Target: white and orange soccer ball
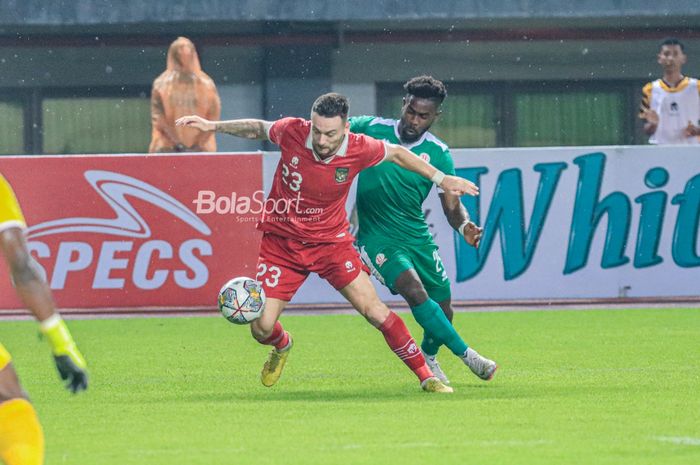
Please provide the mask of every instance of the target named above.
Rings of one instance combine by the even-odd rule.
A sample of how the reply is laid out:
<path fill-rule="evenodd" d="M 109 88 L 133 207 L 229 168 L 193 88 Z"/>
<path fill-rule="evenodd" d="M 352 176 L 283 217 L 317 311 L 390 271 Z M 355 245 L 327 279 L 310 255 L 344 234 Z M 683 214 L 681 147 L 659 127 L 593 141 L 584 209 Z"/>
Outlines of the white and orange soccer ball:
<path fill-rule="evenodd" d="M 260 318 L 264 309 L 266 297 L 261 284 L 253 279 L 246 277 L 237 277 L 228 281 L 221 289 L 218 296 L 218 307 L 223 316 L 230 322 L 236 324 L 247 324 L 254 320 Z"/>

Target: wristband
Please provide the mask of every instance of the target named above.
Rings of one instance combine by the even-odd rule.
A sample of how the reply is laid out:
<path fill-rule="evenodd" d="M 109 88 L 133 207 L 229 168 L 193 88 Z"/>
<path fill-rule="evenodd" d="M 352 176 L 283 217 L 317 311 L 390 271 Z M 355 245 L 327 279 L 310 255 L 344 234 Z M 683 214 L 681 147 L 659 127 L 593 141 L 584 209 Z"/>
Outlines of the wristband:
<path fill-rule="evenodd" d="M 465 227 L 469 224 L 469 221 L 467 220 L 458 227 L 458 230 L 461 235 L 464 236 L 464 231 Z"/>
<path fill-rule="evenodd" d="M 446 175 L 442 171 L 438 170 L 436 170 L 436 172 L 431 176 L 430 180 L 438 186 L 440 186 Z"/>

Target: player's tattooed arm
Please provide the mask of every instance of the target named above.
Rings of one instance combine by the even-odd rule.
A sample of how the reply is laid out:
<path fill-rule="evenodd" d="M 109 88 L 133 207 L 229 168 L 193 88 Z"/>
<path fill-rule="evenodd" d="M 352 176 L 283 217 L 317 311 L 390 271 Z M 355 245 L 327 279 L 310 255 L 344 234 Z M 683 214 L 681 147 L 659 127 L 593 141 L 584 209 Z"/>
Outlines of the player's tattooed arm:
<path fill-rule="evenodd" d="M 235 136 L 249 139 L 268 140 L 269 129 L 274 124 L 272 122 L 256 119 L 241 119 L 225 121 L 211 121 L 195 115 L 180 117 L 176 122 L 176 126 L 185 126 L 194 128 L 203 131 L 212 131 L 229 134 Z"/>
<path fill-rule="evenodd" d="M 215 131 L 249 139 L 264 140 L 268 140 L 268 132 L 273 123 L 268 121 L 253 119 L 241 119 L 237 120 L 215 122 Z"/>

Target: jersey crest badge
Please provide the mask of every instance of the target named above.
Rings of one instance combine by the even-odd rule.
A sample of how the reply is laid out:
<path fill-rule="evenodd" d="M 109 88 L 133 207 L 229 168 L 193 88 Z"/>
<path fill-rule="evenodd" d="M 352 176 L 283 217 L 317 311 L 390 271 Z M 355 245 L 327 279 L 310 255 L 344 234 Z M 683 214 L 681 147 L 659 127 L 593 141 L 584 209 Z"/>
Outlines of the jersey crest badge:
<path fill-rule="evenodd" d="M 386 258 L 384 254 L 382 253 L 380 253 L 376 255 L 375 260 L 378 266 L 382 266 L 386 261 Z"/>
<path fill-rule="evenodd" d="M 419 159 L 420 158 L 428 163 L 430 163 L 430 156 L 426 153 L 422 153 L 419 155 Z"/>
<path fill-rule="evenodd" d="M 336 168 L 335 173 L 335 179 L 336 183 L 342 183 L 347 181 L 348 179 L 349 172 L 349 168 L 344 168 L 340 167 L 342 168 Z"/>
<path fill-rule="evenodd" d="M 294 168 L 298 167 L 299 162 L 299 158 L 297 156 L 293 156 L 291 160 L 291 164 Z"/>

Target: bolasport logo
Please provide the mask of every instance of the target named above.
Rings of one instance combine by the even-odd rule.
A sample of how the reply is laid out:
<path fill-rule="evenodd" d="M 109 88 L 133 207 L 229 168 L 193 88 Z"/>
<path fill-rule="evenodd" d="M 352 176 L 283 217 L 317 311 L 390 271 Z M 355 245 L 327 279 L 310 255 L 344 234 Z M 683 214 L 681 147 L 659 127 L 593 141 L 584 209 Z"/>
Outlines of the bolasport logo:
<path fill-rule="evenodd" d="M 285 221 L 292 218 L 296 221 L 317 221 L 318 217 L 312 215 L 319 215 L 324 211 L 323 207 L 306 207 L 302 205 L 304 199 L 298 191 L 296 196 L 290 199 L 282 198 L 277 199 L 271 198 L 266 198 L 264 191 L 260 190 L 256 191 L 251 195 L 240 195 L 235 192 L 218 196 L 216 192 L 209 190 L 199 190 L 196 199 L 191 202 L 195 205 L 195 212 L 199 215 L 205 215 L 214 213 L 225 215 L 229 214 L 236 215 L 235 222 L 246 222 L 257 221 L 261 215 L 276 217 L 275 221 Z"/>
<path fill-rule="evenodd" d="M 110 171 L 90 170 L 84 172 L 84 177 L 92 188 L 113 211 L 114 216 L 109 218 L 72 217 L 50 220 L 27 228 L 28 245 L 31 252 L 41 262 L 53 261 L 53 267 L 48 271 L 41 263 L 37 263 L 52 289 L 63 289 L 70 274 L 93 272 L 92 289 L 124 289 L 129 278 L 138 289 L 149 290 L 159 289 L 170 280 L 180 288 L 191 289 L 202 287 L 209 279 L 209 270 L 200 257 L 212 255 L 212 244 L 203 238 L 211 235 L 211 230 L 198 216 L 175 198 L 147 183 L 135 178 Z M 170 215 L 186 225 L 192 236 L 176 243 L 153 236 L 151 227 L 134 206 L 132 199 L 146 202 Z M 88 237 L 91 241 L 69 240 L 67 239 Z M 111 237 L 119 240 L 104 240 Z"/>

